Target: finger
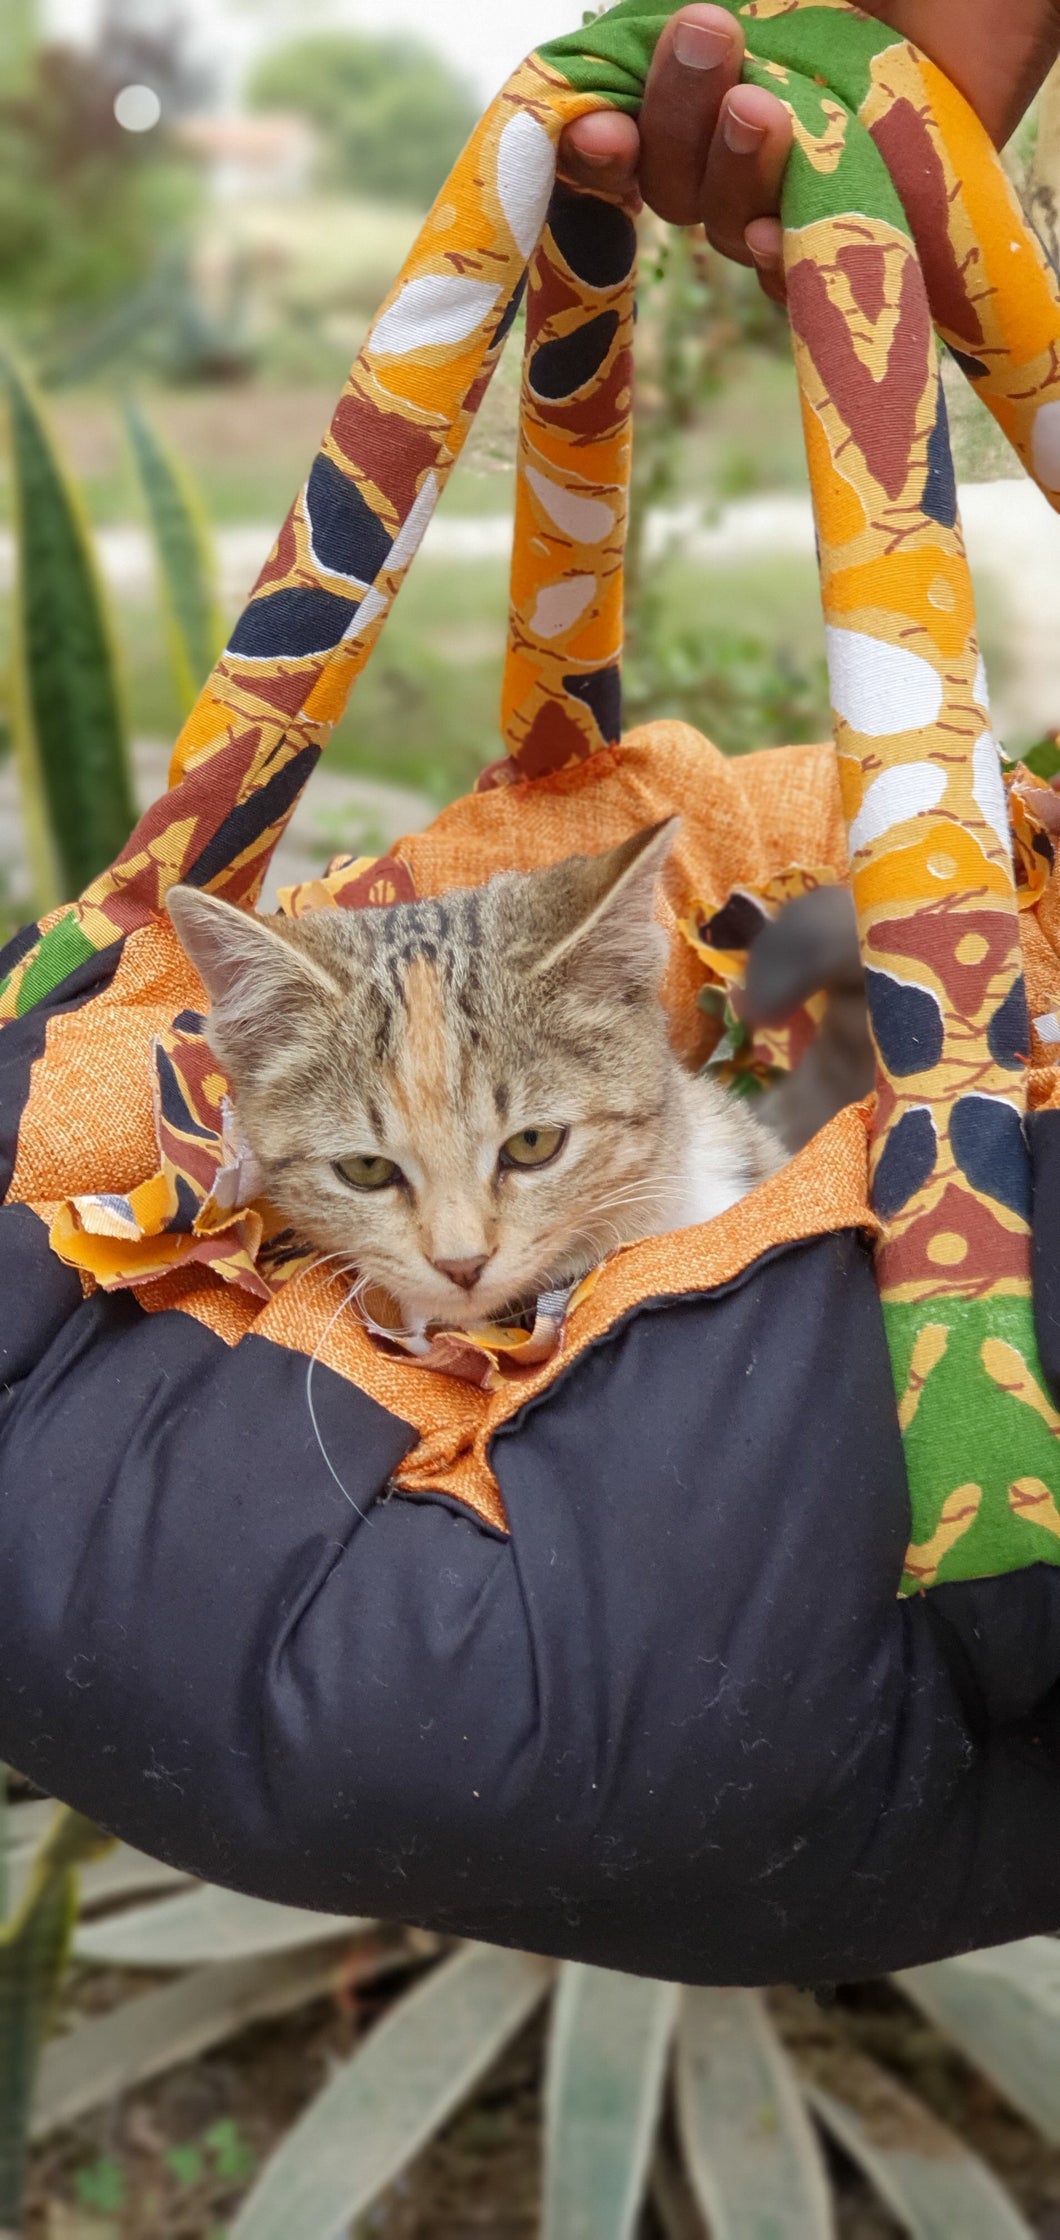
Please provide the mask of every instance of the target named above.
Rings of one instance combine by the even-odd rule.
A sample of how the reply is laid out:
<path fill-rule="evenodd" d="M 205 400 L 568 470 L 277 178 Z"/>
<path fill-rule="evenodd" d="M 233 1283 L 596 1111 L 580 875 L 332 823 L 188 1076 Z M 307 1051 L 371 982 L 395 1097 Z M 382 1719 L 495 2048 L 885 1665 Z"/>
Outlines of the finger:
<path fill-rule="evenodd" d="M 786 277 L 784 268 L 783 229 L 780 219 L 760 218 L 753 221 L 746 229 L 745 242 L 751 256 L 762 291 L 773 301 L 779 304 L 786 304 Z"/>
<path fill-rule="evenodd" d="M 698 5 L 684 9 L 663 29 L 646 86 L 640 121 L 641 148 L 640 183 L 646 201 L 664 220 L 687 227 L 698 223 L 703 215 L 703 186 L 708 154 L 726 98 L 738 84 L 745 52 L 742 31 L 732 17 L 720 6 Z"/>
<path fill-rule="evenodd" d="M 576 186 L 611 196 L 631 197 L 636 190 L 640 143 L 636 121 L 618 110 L 600 110 L 581 118 L 565 130 L 559 144 L 559 164 L 561 176 Z"/>
<path fill-rule="evenodd" d="M 747 229 L 758 219 L 778 217 L 783 178 L 794 135 L 790 114 L 780 99 L 758 87 L 743 84 L 728 96 L 708 154 L 698 214 L 705 224 L 709 241 L 723 254 L 745 265 L 754 261 L 747 239 Z"/>

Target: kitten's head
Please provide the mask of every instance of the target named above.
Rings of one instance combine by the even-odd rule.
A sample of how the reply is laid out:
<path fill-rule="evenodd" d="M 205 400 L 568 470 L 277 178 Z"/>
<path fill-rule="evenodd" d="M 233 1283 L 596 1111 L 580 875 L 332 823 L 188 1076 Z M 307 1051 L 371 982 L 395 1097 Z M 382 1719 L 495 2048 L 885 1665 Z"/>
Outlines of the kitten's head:
<path fill-rule="evenodd" d="M 168 907 L 179 937 L 211 996 L 208 1039 L 230 1080 L 242 1131 L 262 1170 L 264 1193 L 300 1234 L 394 1295 L 411 1330 L 432 1323 L 471 1327 L 575 1278 L 613 1246 L 669 1224 L 673 1060 L 658 991 L 667 945 L 654 913 L 656 884 L 677 827 L 672 818 L 598 857 L 574 858 L 534 874 L 503 873 L 483 887 L 380 910 L 321 910 L 293 920 L 259 918 L 189 887 L 174 889 Z"/>

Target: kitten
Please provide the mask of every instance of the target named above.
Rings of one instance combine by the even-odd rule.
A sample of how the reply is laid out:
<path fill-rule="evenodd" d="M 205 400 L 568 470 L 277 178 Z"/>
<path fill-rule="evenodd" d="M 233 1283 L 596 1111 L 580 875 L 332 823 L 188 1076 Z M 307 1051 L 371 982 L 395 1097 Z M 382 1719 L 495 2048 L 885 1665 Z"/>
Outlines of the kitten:
<path fill-rule="evenodd" d="M 531 874 L 501 873 L 485 886 L 386 909 L 320 910 L 296 919 L 262 919 L 188 886 L 174 889 L 167 906 L 180 939 L 212 998 L 207 1038 L 231 1082 L 237 1115 L 269 1200 L 302 1236 L 386 1287 L 413 1333 L 431 1324 L 469 1328 L 520 1310 L 579 1279 L 613 1247 L 716 1217 L 784 1162 L 778 1142 L 712 1081 L 687 1075 L 670 1047 L 659 990 L 668 945 L 654 912 L 656 886 L 678 823 L 670 818 L 597 857 L 576 857 Z"/>

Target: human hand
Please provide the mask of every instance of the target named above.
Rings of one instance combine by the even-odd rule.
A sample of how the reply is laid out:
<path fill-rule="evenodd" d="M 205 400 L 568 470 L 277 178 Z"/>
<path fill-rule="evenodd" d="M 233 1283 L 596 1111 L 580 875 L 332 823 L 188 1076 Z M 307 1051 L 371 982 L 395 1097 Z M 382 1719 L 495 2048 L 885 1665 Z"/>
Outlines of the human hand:
<path fill-rule="evenodd" d="M 646 201 L 662 218 L 685 227 L 703 223 L 712 246 L 739 263 L 755 265 L 765 293 L 782 301 L 784 289 L 779 200 L 791 139 L 790 115 L 778 97 L 739 81 L 745 52 L 742 28 L 727 10 L 710 4 L 686 7 L 667 24 L 656 52 L 639 121 L 617 112 L 596 112 L 568 128 L 561 143 L 561 167 L 573 183 L 608 194 L 631 195 L 638 186 Z M 1060 52 L 1060 0 L 1007 0 L 1004 29 L 998 29 L 996 0 L 862 0 L 863 8 L 914 41 L 961 88 L 999 144 L 1008 137 Z"/>

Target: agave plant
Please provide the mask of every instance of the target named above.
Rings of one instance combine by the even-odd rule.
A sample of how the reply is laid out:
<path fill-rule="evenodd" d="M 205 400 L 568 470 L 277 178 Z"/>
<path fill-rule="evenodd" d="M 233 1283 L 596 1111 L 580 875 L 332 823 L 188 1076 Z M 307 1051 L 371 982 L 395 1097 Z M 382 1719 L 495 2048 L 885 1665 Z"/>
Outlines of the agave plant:
<path fill-rule="evenodd" d="M 482 2082 L 534 2013 L 548 2002 L 541 2230 L 545 2240 L 632 2240 L 649 2195 L 665 2232 L 709 2230 L 714 2240 L 829 2240 L 837 2212 L 821 2141 L 837 2143 L 912 2240 L 1030 2240 L 1030 2228 L 988 2167 L 885 2068 L 859 2051 L 839 2011 L 825 2017 L 806 1996 L 680 1988 L 476 1945 L 448 1947 L 336 2071 L 266 2164 L 229 2230 L 229 2240 L 333 2240 L 381 2199 Z M 83 1966 L 172 1978 L 70 2028 L 41 2052 L 28 2129 L 37 2141 L 239 2034 L 251 2022 L 288 2013 L 386 1967 L 373 1922 L 310 1914 L 199 1885 L 119 1844 L 85 1867 L 70 1949 Z M 1060 1943 L 1042 1938 L 899 1975 L 896 1987 L 1047 2141 L 1060 2145 Z M 4 1965 L 13 1935 L 0 1939 L 0 2038 L 24 2049 L 0 2065 L 0 2122 L 16 2135 L 31 2061 L 64 1952 L 73 1858 L 98 1849 L 96 1834 L 67 1815 L 49 1837 L 51 1807 L 34 1803 L 10 1808 L 5 1863 L 16 1922 L 36 1920 L 37 1960 L 18 1975 Z M 672 2152 L 659 2153 L 666 2104 L 683 2170 L 680 2211 L 673 2206 Z M 0 2198 L 0 2229 L 19 2230 L 10 2191 Z"/>
<path fill-rule="evenodd" d="M 397 2007 L 306 2113 L 267 2166 L 231 2229 L 230 2240 L 331 2240 L 370 2206 L 487 2070 L 504 2044 L 551 1989 L 553 2000 L 546 2064 L 542 2232 L 545 2240 L 632 2240 L 649 2190 L 667 2230 L 674 2228 L 656 2148 L 668 2084 L 688 2190 L 714 2240 L 830 2240 L 836 2221 L 821 2134 L 840 2146 L 914 2240 L 1030 2240 L 1030 2228 L 983 2161 L 807 2001 L 794 2001 L 781 2026 L 764 1996 L 750 1991 L 685 1990 L 569 1964 L 556 1971 L 534 1958 L 470 1947 L 453 1955 Z M 1048 1938 L 909 1973 L 899 1986 L 1050 2141 L 1060 2142 L 1060 1948 Z"/>

